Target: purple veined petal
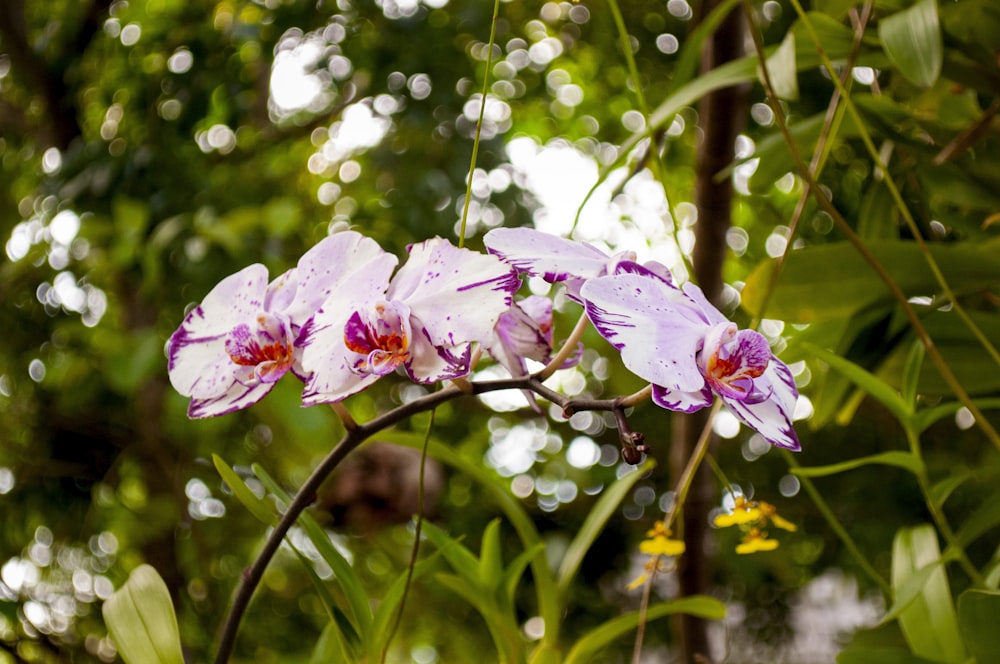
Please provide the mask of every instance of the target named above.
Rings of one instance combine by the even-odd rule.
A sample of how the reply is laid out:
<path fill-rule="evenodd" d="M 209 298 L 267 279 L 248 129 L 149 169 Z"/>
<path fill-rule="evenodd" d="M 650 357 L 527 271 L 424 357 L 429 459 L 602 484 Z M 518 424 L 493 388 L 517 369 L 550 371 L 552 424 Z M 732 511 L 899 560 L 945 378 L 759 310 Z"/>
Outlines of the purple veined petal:
<path fill-rule="evenodd" d="M 708 301 L 700 287 L 690 282 L 686 282 L 682 287 L 683 292 L 697 307 L 706 321 L 713 326 L 730 321 L 724 316 L 715 306 Z"/>
<path fill-rule="evenodd" d="M 686 413 L 692 413 L 711 405 L 714 399 L 713 393 L 707 386 L 700 390 L 685 392 L 670 389 L 654 384 L 652 388 L 652 401 L 662 408 L 674 411 Z"/>
<path fill-rule="evenodd" d="M 605 274 L 609 260 L 608 255 L 590 244 L 575 241 L 528 228 L 497 228 L 484 235 L 484 243 L 490 252 L 502 258 L 517 270 L 541 277 L 551 283 L 560 282 L 572 277 L 586 279 Z"/>
<path fill-rule="evenodd" d="M 226 339 L 232 329 L 241 324 L 252 325 L 263 306 L 267 283 L 267 270 L 263 265 L 255 264 L 223 279 L 186 318 L 167 343 L 168 372 L 171 383 L 181 395 L 202 399 L 209 399 L 225 394 L 234 382 L 235 365 L 226 350 Z"/>
<path fill-rule="evenodd" d="M 509 309 L 513 293 L 520 285 L 520 281 L 510 267 L 494 256 L 457 248 L 439 237 L 411 246 L 409 259 L 399 270 L 389 286 L 388 299 L 404 301 L 409 305 L 414 316 L 420 319 L 431 343 L 441 347 L 488 340 L 500 315 Z"/>
<path fill-rule="evenodd" d="M 410 358 L 410 347 L 413 335 L 410 323 L 411 311 L 405 303 L 397 301 L 376 301 L 367 308 L 356 311 L 349 317 L 344 329 L 344 341 L 348 350 L 356 354 L 352 370 L 361 374 L 373 373 L 380 376 L 386 375 L 394 371 Z"/>
<path fill-rule="evenodd" d="M 341 283 L 332 291 L 323 305 L 302 328 L 296 343 L 302 348 L 300 366 L 296 367 L 297 374 L 306 378 L 306 386 L 303 396 L 303 404 L 308 405 L 338 401 L 364 389 L 380 377 L 375 374 L 361 374 L 355 369 L 359 354 L 349 349 L 345 338 L 349 322 L 356 313 L 371 311 L 377 302 L 383 301 L 391 273 L 396 263 L 396 258 L 388 253 L 373 258 L 369 263 L 352 274 L 351 279 Z"/>
<path fill-rule="evenodd" d="M 754 403 L 722 397 L 727 407 L 737 417 L 748 426 L 755 430 L 773 445 L 798 452 L 801 448 L 792 424 L 792 418 L 798 395 L 790 369 L 773 355 L 767 369 L 762 376 L 755 380 L 755 387 L 768 397 Z"/>
<path fill-rule="evenodd" d="M 410 358 L 404 365 L 407 374 L 413 381 L 426 384 L 466 376 L 470 372 L 471 352 L 471 344 L 466 343 L 453 346 L 434 344 L 420 320 L 414 316 L 411 320 L 413 332 L 410 348 Z"/>
<path fill-rule="evenodd" d="M 513 376 L 524 376 L 528 374 L 526 357 L 541 362 L 547 361 L 551 348 L 545 329 L 517 303 L 513 303 L 509 311 L 501 315 L 495 327 L 494 333 L 490 340 L 484 344 L 485 350 Z M 548 332 L 551 332 L 551 304 L 546 298 L 541 298 L 548 302 Z"/>
<path fill-rule="evenodd" d="M 685 392 L 701 391 L 706 383 L 696 360 L 708 328 L 683 294 L 657 277 L 635 274 L 621 274 L 589 280 L 582 289 L 588 315 L 600 334 L 621 352 L 625 366 L 641 378 L 672 391 Z"/>
<path fill-rule="evenodd" d="M 273 389 L 275 383 L 261 382 L 253 386 L 248 386 L 235 381 L 225 393 L 208 399 L 195 398 L 191 400 L 188 410 L 188 418 L 199 419 L 224 415 L 247 407 L 259 401 Z"/>
<path fill-rule="evenodd" d="M 268 311 L 279 312 L 287 310 L 294 300 L 297 289 L 298 291 L 297 269 L 291 268 L 274 279 L 268 286 L 266 292 L 264 306 L 264 310 Z"/>
<path fill-rule="evenodd" d="M 650 261 L 644 264 L 640 264 L 632 260 L 619 260 L 614 264 L 612 270 L 608 274 L 635 274 L 658 278 L 668 285 L 676 288 L 672 275 L 667 267 L 657 261 Z"/>
<path fill-rule="evenodd" d="M 758 332 L 751 330 L 739 330 L 734 322 L 725 322 L 712 327 L 706 335 L 702 352 L 699 357 L 699 364 L 711 388 L 721 396 L 745 402 L 758 402 L 768 397 L 755 380 L 765 372 L 772 357 L 771 349 L 766 339 Z"/>
<path fill-rule="evenodd" d="M 285 312 L 291 319 L 294 326 L 300 327 L 320 308 L 333 292 L 343 287 L 345 283 L 354 281 L 354 274 L 376 261 L 381 265 L 391 261 L 393 267 L 397 263 L 396 257 L 386 253 L 375 241 L 354 231 L 345 231 L 326 237 L 300 257 L 296 270 L 296 292 Z"/>

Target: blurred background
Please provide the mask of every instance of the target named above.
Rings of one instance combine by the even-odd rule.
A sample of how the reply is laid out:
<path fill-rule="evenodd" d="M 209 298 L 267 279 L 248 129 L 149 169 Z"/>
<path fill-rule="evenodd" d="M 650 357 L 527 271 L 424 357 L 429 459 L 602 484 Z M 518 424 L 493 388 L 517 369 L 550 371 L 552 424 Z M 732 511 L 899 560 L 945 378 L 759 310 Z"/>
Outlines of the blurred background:
<path fill-rule="evenodd" d="M 164 343 L 185 315 L 221 278 L 257 261 L 277 275 L 330 230 L 350 225 L 402 257 L 407 244 L 437 235 L 457 241 L 484 77 L 489 76 L 481 144 L 471 186 L 467 245 L 475 249 L 491 227 L 527 225 L 661 261 L 685 279 L 699 217 L 695 196 L 698 151 L 705 133 L 696 104 L 686 105 L 653 135 L 660 179 L 648 168 L 645 115 L 670 93 L 685 44 L 705 7 L 682 0 L 628 0 L 620 3 L 645 101 L 637 96 L 612 13 L 603 2 L 502 2 L 491 53 L 492 3 L 436 0 L 3 0 L 0 14 L 0 316 L 0 662 L 111 662 L 116 658 L 98 607 L 141 561 L 154 565 L 171 589 L 190 662 L 209 661 L 230 596 L 266 531 L 230 494 L 211 464 L 215 453 L 246 475 L 256 462 L 292 492 L 343 433 L 332 411 L 298 406 L 301 385 L 287 379 L 259 405 L 221 418 L 191 422 L 167 378 Z M 725 414 L 716 421 L 717 457 L 730 480 L 799 525 L 772 554 L 736 557 L 736 533 L 706 531 L 705 556 L 713 561 L 704 590 L 731 605 L 728 621 L 712 626 L 716 653 L 733 661 L 827 661 L 856 627 L 874 623 L 884 603 L 768 444 Z M 538 418 L 518 393 L 447 403 L 436 412 L 435 436 L 501 479 L 530 511 L 556 561 L 603 488 L 632 468 L 621 462 L 613 421 L 594 413 Z M 921 113 L 872 112 L 871 127 L 907 153 L 892 163 L 911 203 L 955 240 L 984 241 L 1000 189 L 995 128 L 987 124 L 977 162 L 934 172 L 921 136 L 956 137 L 1000 89 L 987 28 L 962 32 L 967 69 L 984 77 L 922 90 L 861 66 L 854 85 L 869 93 L 881 85 L 895 104 Z M 312 509 L 376 596 L 406 567 L 412 535 L 415 457 L 401 447 L 369 445 L 341 468 Z M 722 153 L 722 181 L 736 190 L 718 301 L 744 325 L 739 289 L 754 267 L 785 250 L 789 217 L 802 188 L 787 157 L 756 161 L 762 146 L 780 144 L 760 85 L 744 85 L 737 140 Z M 568 641 L 639 602 L 624 586 L 642 571 L 636 545 L 671 502 L 671 416 L 649 403 L 633 412 L 631 426 L 645 434 L 659 465 L 637 484 L 584 561 L 563 630 Z M 327 617 L 298 561 L 285 549 L 273 563 L 241 631 L 236 662 L 306 662 Z M 844 384 L 818 392 L 824 369 L 787 356 L 805 396 L 798 412 L 803 466 L 906 447 L 898 427 L 882 408 L 855 397 L 847 418 L 834 419 L 852 393 Z M 900 468 L 868 468 L 816 481 L 835 511 L 884 574 L 894 527 L 928 519 L 914 481 Z M 396 644 L 403 662 L 465 662 L 493 650 L 479 615 L 439 584 L 419 584 Z M 854 133 L 835 143 L 823 181 L 850 222 L 886 239 L 905 236 Z M 487 492 L 467 475 L 436 464 L 428 475 L 429 516 L 475 551 L 484 524 L 501 512 Z M 589 332 L 580 365 L 558 373 L 550 384 L 569 395 L 609 397 L 642 388 L 599 337 Z M 837 331 L 841 351 L 871 368 L 902 346 L 906 331 L 886 308 Z M 994 469 L 979 435 L 960 419 L 943 421 L 925 438 L 931 467 Z M 369 418 L 428 390 L 402 381 L 383 381 L 347 402 L 357 418 Z M 832 91 L 828 77 L 809 69 L 788 111 L 800 120 L 823 113 Z M 752 3 L 766 42 L 779 43 L 796 18 L 788 3 Z M 798 247 L 840 240 L 828 215 L 808 204 L 795 240 Z M 566 338 L 580 307 L 534 280 L 530 289 L 557 297 L 556 339 Z M 662 661 L 674 641 L 665 623 L 656 623 L 645 636 L 650 661 Z M 948 506 L 966 512 L 987 492 L 989 474 Z M 761 330 L 778 344 L 797 329 L 772 319 Z M 677 591 L 677 579 L 666 574 L 653 592 L 664 598 Z M 997 381 L 979 369 L 978 393 L 996 394 Z M 633 645 L 626 639 L 602 661 L 624 661 Z M 520 551 L 507 523 L 503 523 L 508 560 Z M 843 19 L 850 3 L 825 3 L 823 9 Z M 525 591 L 518 611 L 532 617 L 531 593 Z M 989 2 L 961 3 L 990 18 Z M 988 558 L 994 545 L 981 541 L 974 553 Z M 634 135 L 630 160 L 616 159 Z M 575 226 L 576 210 L 597 184 Z M 503 375 L 487 365 L 478 377 Z M 717 509 L 722 488 L 709 489 Z M 421 419 L 401 428 L 423 431 Z"/>

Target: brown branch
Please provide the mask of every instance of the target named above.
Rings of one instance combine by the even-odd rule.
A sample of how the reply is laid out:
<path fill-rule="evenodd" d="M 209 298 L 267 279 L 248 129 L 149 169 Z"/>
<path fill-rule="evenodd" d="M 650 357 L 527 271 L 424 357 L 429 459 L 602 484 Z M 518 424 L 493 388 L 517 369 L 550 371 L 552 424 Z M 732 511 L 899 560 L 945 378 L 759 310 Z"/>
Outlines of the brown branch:
<path fill-rule="evenodd" d="M 617 417 L 622 407 L 619 399 L 571 399 L 543 385 L 536 376 L 467 383 L 463 386 L 450 385 L 438 391 L 402 405 L 346 432 L 338 444 L 317 466 L 297 491 L 284 513 L 269 535 L 259 554 L 244 574 L 224 623 L 215 664 L 226 664 L 234 647 L 239 625 L 265 570 L 291 527 L 306 508 L 314 502 L 317 491 L 322 483 L 347 455 L 373 435 L 413 415 L 431 410 L 444 403 L 462 396 L 483 394 L 500 390 L 513 389 L 529 390 L 557 404 L 567 413 L 595 410 L 615 412 Z M 625 424 L 628 435 L 640 435 L 631 431 Z M 620 427 L 625 415 L 621 412 Z"/>

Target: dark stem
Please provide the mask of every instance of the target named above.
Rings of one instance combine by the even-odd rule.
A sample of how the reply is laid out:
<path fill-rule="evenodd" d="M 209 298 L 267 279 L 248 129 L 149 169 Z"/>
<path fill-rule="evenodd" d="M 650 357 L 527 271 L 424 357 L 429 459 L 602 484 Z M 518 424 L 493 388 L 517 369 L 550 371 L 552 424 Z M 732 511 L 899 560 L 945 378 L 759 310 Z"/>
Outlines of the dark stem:
<path fill-rule="evenodd" d="M 564 413 L 599 410 L 624 414 L 617 399 L 571 399 L 543 385 L 537 376 L 468 383 L 464 388 L 450 385 L 438 391 L 402 405 L 346 432 L 340 441 L 317 466 L 295 494 L 283 515 L 268 536 L 262 549 L 243 576 L 223 626 L 215 664 L 227 664 L 232 653 L 240 623 L 265 570 L 291 527 L 302 513 L 314 500 L 320 486 L 346 456 L 371 436 L 413 415 L 433 409 L 446 402 L 461 396 L 481 394 L 508 389 L 529 390 L 563 408 Z M 631 431 L 625 421 L 626 431 Z"/>

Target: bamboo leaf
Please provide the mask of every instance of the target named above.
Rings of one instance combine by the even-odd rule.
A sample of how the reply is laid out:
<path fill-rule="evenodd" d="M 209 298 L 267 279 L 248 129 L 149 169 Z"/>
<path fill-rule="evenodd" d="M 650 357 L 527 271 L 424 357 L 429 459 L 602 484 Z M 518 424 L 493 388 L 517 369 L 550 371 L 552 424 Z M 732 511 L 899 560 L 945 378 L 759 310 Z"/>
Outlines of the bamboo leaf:
<path fill-rule="evenodd" d="M 230 488 L 237 500 L 247 508 L 250 513 L 265 524 L 270 525 L 274 523 L 276 514 L 272 506 L 252 492 L 243 480 L 236 473 L 220 456 L 213 454 L 212 459 L 215 467 L 220 476 Z"/>
<path fill-rule="evenodd" d="M 797 100 L 799 95 L 796 64 L 795 35 L 794 31 L 788 31 L 778 48 L 766 58 L 765 65 L 771 84 L 777 97 L 788 100 Z M 758 75 L 763 79 L 763 74 Z"/>
<path fill-rule="evenodd" d="M 153 566 L 143 564 L 133 570 L 125 584 L 103 603 L 102 612 L 110 634 L 121 657 L 128 664 L 184 664 L 178 625 L 168 588 Z"/>
<path fill-rule="evenodd" d="M 898 604 L 902 604 L 916 586 L 920 591 L 898 611 L 898 620 L 905 638 L 913 653 L 919 656 L 942 662 L 963 662 L 966 656 L 947 578 L 944 571 L 936 531 L 932 526 L 926 524 L 899 530 L 894 538 L 892 561 L 892 586 Z"/>
<path fill-rule="evenodd" d="M 639 611 L 631 612 L 608 621 L 589 632 L 576 642 L 567 655 L 562 664 L 574 664 L 600 661 L 594 657 L 598 652 L 616 639 L 634 630 L 638 625 L 640 618 Z M 707 596 L 695 595 L 653 605 L 648 608 L 645 618 L 647 622 L 672 614 L 682 613 L 710 620 L 722 620 L 725 616 L 725 605 L 718 600 Z"/>
<path fill-rule="evenodd" d="M 821 466 L 792 468 L 791 473 L 803 477 L 823 477 L 836 474 L 869 465 L 888 465 L 902 468 L 916 475 L 922 474 L 924 467 L 923 462 L 908 452 L 898 451 L 890 451 L 829 465 Z"/>
<path fill-rule="evenodd" d="M 621 503 L 639 480 L 655 467 L 655 461 L 648 458 L 645 463 L 620 479 L 604 490 L 588 514 L 576 535 L 567 548 L 556 574 L 558 588 L 562 591 L 569 587 L 585 556 L 608 521 L 616 512 Z"/>
<path fill-rule="evenodd" d="M 941 71 L 943 60 L 943 44 L 936 0 L 921 0 L 907 9 L 880 20 L 878 34 L 888 57 L 906 79 L 918 86 L 929 87 L 937 81 Z"/>

